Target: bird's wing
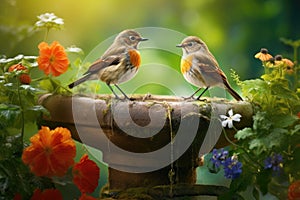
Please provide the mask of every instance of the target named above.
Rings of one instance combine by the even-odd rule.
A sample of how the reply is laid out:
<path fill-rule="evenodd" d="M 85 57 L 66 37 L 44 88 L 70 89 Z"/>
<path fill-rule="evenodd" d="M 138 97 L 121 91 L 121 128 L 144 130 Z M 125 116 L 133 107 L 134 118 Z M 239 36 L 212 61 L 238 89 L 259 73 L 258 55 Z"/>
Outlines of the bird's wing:
<path fill-rule="evenodd" d="M 199 66 L 197 68 L 204 79 L 207 83 L 207 85 L 211 85 L 212 86 L 217 84 L 217 83 L 221 84 L 222 83 L 227 82 L 227 78 L 223 71 L 220 69 L 218 64 L 216 60 L 211 58 L 207 56 L 195 56 L 195 61 L 194 59 L 193 65 Z M 212 84 L 213 81 L 216 84 Z"/>
<path fill-rule="evenodd" d="M 84 73 L 84 75 L 97 73 L 100 70 L 112 65 L 116 65 L 120 63 L 121 61 L 121 56 L 112 55 L 114 56 L 109 56 L 104 59 L 99 59 L 92 64 L 89 68 L 87 72 Z"/>

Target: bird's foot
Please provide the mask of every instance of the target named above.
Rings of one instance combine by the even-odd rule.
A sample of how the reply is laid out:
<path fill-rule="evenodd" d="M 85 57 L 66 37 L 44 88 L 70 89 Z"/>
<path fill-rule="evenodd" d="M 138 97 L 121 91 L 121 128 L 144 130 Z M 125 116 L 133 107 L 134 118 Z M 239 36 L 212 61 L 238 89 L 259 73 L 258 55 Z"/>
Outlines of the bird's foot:
<path fill-rule="evenodd" d="M 188 97 L 182 97 L 184 101 L 191 102 L 189 101 L 194 101 L 197 100 L 193 97 L 195 96 L 190 96 Z"/>

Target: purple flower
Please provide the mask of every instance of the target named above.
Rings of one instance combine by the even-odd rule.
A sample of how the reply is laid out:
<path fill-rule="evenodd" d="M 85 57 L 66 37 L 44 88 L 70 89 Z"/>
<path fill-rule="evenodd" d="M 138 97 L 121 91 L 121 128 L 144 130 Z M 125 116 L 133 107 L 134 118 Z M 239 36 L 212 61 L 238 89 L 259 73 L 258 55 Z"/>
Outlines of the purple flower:
<path fill-rule="evenodd" d="M 242 172 L 242 163 L 238 161 L 237 156 L 235 155 L 226 159 L 223 165 L 224 169 L 224 176 L 229 179 L 234 179 L 239 177 Z"/>
<path fill-rule="evenodd" d="M 217 149 L 213 149 L 212 154 L 212 156 L 210 160 L 211 160 L 214 166 L 214 167 L 218 168 L 222 165 L 223 165 L 225 161 L 228 156 L 228 151 L 227 151 L 222 148 L 220 151 L 220 153 Z"/>
<path fill-rule="evenodd" d="M 242 163 L 238 161 L 237 155 L 232 155 L 234 156 L 229 157 L 229 154 L 227 150 L 221 149 L 219 152 L 217 149 L 213 149 L 212 154 L 212 156 L 210 160 L 213 165 L 211 169 L 210 167 L 209 169 L 211 172 L 216 173 L 219 171 L 221 166 L 223 167 L 224 171 L 224 176 L 229 179 L 234 179 L 239 177 L 242 172 Z"/>
<path fill-rule="evenodd" d="M 265 164 L 265 169 L 271 169 L 275 172 L 279 172 L 281 167 L 282 167 L 283 163 L 283 158 L 281 154 L 274 154 L 271 156 L 266 158 L 264 162 Z"/>

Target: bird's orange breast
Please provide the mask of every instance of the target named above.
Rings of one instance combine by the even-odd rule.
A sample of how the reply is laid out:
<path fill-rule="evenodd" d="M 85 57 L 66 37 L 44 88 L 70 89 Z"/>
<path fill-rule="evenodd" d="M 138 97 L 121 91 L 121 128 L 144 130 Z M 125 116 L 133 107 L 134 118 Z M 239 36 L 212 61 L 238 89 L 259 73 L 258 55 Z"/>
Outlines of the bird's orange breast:
<path fill-rule="evenodd" d="M 190 56 L 186 58 L 182 58 L 181 61 L 181 70 L 182 74 L 184 74 L 188 71 L 189 71 L 192 65 L 192 56 Z"/>
<path fill-rule="evenodd" d="M 138 67 L 140 66 L 141 62 L 141 57 L 139 52 L 135 50 L 130 50 L 128 51 L 130 58 L 130 62 L 133 66 Z"/>

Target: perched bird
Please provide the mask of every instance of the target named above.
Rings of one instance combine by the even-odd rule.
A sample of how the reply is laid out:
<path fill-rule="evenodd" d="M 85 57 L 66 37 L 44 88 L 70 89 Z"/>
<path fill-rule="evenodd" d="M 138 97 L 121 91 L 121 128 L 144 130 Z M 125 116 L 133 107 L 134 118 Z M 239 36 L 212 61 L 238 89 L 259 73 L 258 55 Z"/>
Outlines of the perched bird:
<path fill-rule="evenodd" d="M 88 80 L 96 80 L 98 79 L 106 83 L 115 96 L 115 97 L 119 99 L 118 95 L 114 91 L 111 86 L 111 84 L 115 85 L 118 89 L 124 96 L 127 99 L 129 99 L 127 95 L 124 93 L 118 85 L 119 84 L 127 81 L 134 77 L 137 72 L 141 62 L 141 57 L 139 52 L 137 49 L 139 42 L 149 40 L 140 36 L 140 34 L 133 30 L 125 30 L 119 33 L 112 44 L 100 58 L 101 59 L 96 60 L 83 75 L 81 78 L 70 84 L 69 83 L 69 88 L 72 88 Z"/>
<path fill-rule="evenodd" d="M 236 100 L 241 101 L 243 100 L 238 93 L 234 91 L 227 80 L 226 76 L 220 68 L 214 56 L 212 55 L 207 46 L 202 40 L 195 36 L 187 36 L 177 47 L 182 48 L 183 54 L 181 60 L 181 71 L 185 79 L 190 83 L 200 88 L 187 99 L 193 98 L 196 93 L 203 87 L 207 87 L 205 89 L 196 99 L 199 100 L 202 95 L 211 87 L 217 86 L 226 89 Z"/>

